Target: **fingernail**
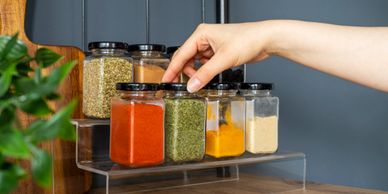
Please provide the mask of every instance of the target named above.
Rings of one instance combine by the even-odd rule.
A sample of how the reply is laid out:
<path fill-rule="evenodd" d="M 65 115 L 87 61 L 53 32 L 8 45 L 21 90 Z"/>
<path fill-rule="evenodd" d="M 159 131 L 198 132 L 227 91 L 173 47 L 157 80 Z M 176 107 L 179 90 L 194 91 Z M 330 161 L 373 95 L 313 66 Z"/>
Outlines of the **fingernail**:
<path fill-rule="evenodd" d="M 192 78 L 189 82 L 187 88 L 187 90 L 191 93 L 198 91 L 201 85 L 201 84 L 200 80 L 196 78 Z"/>
<path fill-rule="evenodd" d="M 161 80 L 162 83 L 167 82 L 167 79 L 165 73 L 162 78 L 162 82 Z"/>

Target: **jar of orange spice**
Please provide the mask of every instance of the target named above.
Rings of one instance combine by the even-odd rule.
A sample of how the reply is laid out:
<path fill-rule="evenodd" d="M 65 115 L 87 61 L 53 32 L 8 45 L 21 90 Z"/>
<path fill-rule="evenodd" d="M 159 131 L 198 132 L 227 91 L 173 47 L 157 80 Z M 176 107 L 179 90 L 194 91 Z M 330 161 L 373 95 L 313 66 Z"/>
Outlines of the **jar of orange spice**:
<path fill-rule="evenodd" d="M 207 111 L 206 140 L 206 154 L 215 158 L 241 156 L 245 151 L 245 102 L 243 97 L 237 95 L 238 85 L 234 83 L 211 83 L 205 86 L 206 91 Z"/>
<path fill-rule="evenodd" d="M 158 88 L 158 84 L 135 83 L 117 83 L 116 88 L 119 92 L 119 96 L 112 99 L 111 116 L 110 152 L 110 156 L 111 160 L 119 164 L 132 167 L 147 166 L 161 164 L 164 160 L 164 103 L 162 99 L 156 96 Z"/>
<path fill-rule="evenodd" d="M 136 44 L 134 45 L 129 45 L 128 50 L 131 56 L 134 60 L 134 82 L 141 83 L 161 83 L 164 74 L 167 68 L 170 61 L 164 54 L 166 48 L 164 45 L 156 44 Z"/>

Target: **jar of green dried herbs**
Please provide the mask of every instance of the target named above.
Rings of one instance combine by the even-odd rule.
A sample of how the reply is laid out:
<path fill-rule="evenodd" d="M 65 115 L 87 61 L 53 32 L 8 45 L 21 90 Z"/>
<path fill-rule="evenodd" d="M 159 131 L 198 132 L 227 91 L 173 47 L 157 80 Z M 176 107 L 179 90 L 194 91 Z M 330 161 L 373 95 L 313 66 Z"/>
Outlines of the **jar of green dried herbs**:
<path fill-rule="evenodd" d="M 165 83 L 161 85 L 161 89 L 164 90 L 165 112 L 165 149 L 166 151 L 165 156 L 168 161 L 177 162 L 199 161 L 202 160 L 205 154 L 205 139 L 206 111 L 206 104 L 205 99 L 195 94 L 190 94 L 187 90 L 186 84 L 182 83 Z"/>
<path fill-rule="evenodd" d="M 110 110 L 111 98 L 117 95 L 116 87 L 116 83 L 123 82 L 133 82 L 133 62 L 127 51 L 128 45 L 122 42 L 92 42 L 88 44 L 91 54 L 85 58 L 83 70 L 83 112 L 87 117 L 91 118 L 106 119 L 110 118 Z"/>

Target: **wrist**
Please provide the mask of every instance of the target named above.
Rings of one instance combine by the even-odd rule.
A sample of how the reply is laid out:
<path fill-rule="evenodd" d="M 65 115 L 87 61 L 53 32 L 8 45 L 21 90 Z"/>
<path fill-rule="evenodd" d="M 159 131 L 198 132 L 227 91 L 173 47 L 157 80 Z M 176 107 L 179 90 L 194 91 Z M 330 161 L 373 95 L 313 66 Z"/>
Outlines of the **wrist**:
<path fill-rule="evenodd" d="M 267 55 L 282 55 L 287 52 L 288 48 L 287 37 L 287 28 L 288 22 L 285 20 L 265 20 L 267 21 L 262 21 L 258 22 L 258 30 L 257 32 L 258 36 L 257 36 L 260 40 L 257 41 L 262 42 L 263 42 L 262 49 Z"/>

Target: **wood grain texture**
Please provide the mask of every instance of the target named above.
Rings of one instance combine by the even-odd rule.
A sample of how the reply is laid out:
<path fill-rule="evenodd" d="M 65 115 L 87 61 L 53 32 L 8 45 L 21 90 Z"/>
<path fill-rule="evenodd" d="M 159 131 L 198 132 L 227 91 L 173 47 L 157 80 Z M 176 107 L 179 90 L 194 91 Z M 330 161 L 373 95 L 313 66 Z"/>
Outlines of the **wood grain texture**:
<path fill-rule="evenodd" d="M 78 107 L 74 114 L 74 118 L 81 118 L 82 116 L 81 108 L 82 92 L 82 64 L 84 56 L 83 52 L 80 49 L 72 47 L 54 46 L 47 46 L 35 44 L 29 40 L 25 33 L 24 26 L 26 7 L 27 0 L 0 0 L 0 35 L 12 35 L 19 31 L 19 38 L 25 42 L 29 49 L 29 53 L 32 55 L 39 47 L 46 47 L 64 56 L 64 60 L 61 61 L 62 63 L 67 61 L 74 60 L 78 62 L 77 66 L 73 70 L 70 75 L 59 88 L 59 92 L 63 97 L 63 99 L 53 104 L 54 109 L 58 109 L 75 97 L 78 97 L 79 101 Z M 18 188 L 14 193 L 23 194 L 38 194 L 42 193 L 46 194 L 66 194 L 70 193 L 72 194 L 83 193 L 90 188 L 91 182 L 91 175 L 80 170 L 76 167 L 75 160 L 75 142 L 67 142 L 58 140 L 42 143 L 42 147 L 52 153 L 54 157 L 54 164 L 53 187 L 44 190 L 36 186 L 30 178 L 22 182 Z M 30 122 L 34 119 L 21 114 L 20 115 L 20 120 L 25 124 Z M 54 67 L 59 65 L 60 63 L 54 65 Z M 23 166 L 28 166 L 28 164 L 23 164 Z"/>
<path fill-rule="evenodd" d="M 288 194 L 388 194 L 388 192 L 348 187 L 313 183 L 307 183 L 306 190 L 298 190 L 283 192 L 279 192 L 295 188 L 295 184 L 300 184 L 295 182 L 265 177 L 261 177 L 250 174 L 240 173 L 240 180 L 238 181 L 217 183 L 193 186 L 179 188 L 177 189 L 170 189 L 145 192 L 148 194 L 179 194 L 183 193 L 188 194 L 208 194 L 212 193 L 219 194 L 256 194 L 279 193 L 277 192 Z M 112 193 L 124 193 L 127 186 L 113 188 Z M 105 193 L 105 189 L 97 189 L 89 192 L 93 194 L 101 194 Z M 157 184 L 161 187 L 172 183 L 160 182 L 156 182 L 154 186 L 157 186 Z M 139 185 L 140 188 L 142 185 Z"/>

